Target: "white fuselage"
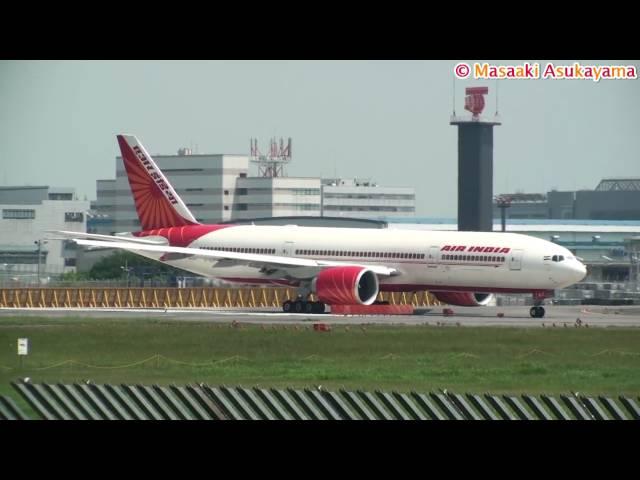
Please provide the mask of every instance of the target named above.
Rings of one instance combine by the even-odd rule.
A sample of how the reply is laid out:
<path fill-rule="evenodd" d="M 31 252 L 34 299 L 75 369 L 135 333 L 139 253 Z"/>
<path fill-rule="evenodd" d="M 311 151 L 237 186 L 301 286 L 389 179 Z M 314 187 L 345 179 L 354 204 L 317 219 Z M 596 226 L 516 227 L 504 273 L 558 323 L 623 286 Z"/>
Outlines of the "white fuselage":
<path fill-rule="evenodd" d="M 581 280 L 586 275 L 586 268 L 570 251 L 554 243 L 521 234 L 493 232 L 461 232 L 283 226 L 233 225 L 201 236 L 186 246 L 197 248 L 266 254 L 342 262 L 361 265 L 381 265 L 397 269 L 398 275 L 380 278 L 380 290 L 410 291 L 423 289 L 435 291 L 464 290 L 479 292 L 525 292 L 563 288 Z M 189 257 L 162 262 L 197 274 L 246 284 L 267 283 L 297 283 L 280 271 L 231 261 L 197 257 Z M 135 252 L 159 261 L 161 255 L 150 252 Z"/>

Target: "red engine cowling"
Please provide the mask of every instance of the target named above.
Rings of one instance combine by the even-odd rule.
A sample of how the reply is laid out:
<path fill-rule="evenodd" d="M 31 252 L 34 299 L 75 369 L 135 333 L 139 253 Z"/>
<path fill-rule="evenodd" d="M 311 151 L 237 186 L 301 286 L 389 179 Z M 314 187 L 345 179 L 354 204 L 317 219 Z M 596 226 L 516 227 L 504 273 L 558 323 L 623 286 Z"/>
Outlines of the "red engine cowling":
<path fill-rule="evenodd" d="M 378 295 L 379 287 L 379 283 L 375 273 L 363 267 L 351 266 L 339 267 L 328 268 L 324 270 L 316 277 L 312 283 L 312 289 L 317 295 L 319 300 L 330 305 L 369 305 L 373 303 Z"/>
<path fill-rule="evenodd" d="M 435 297 L 440 301 L 450 305 L 461 306 L 485 306 L 493 299 L 493 294 L 468 292 L 455 292 L 451 291 L 449 292 L 432 292 Z"/>

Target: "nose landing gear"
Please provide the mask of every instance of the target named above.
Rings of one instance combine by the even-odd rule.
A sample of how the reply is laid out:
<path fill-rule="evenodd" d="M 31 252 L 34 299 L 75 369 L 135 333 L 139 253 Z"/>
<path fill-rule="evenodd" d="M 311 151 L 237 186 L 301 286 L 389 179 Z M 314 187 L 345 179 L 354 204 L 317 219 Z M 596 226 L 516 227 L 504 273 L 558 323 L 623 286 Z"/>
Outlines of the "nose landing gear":
<path fill-rule="evenodd" d="M 543 318 L 545 314 L 545 310 L 543 306 L 535 306 L 530 309 L 530 316 L 534 318 Z"/>
<path fill-rule="evenodd" d="M 539 290 L 533 292 L 534 306 L 530 310 L 530 316 L 534 318 L 543 318 L 545 315 L 545 310 L 543 305 L 545 298 L 552 298 L 555 292 L 552 290 Z"/>

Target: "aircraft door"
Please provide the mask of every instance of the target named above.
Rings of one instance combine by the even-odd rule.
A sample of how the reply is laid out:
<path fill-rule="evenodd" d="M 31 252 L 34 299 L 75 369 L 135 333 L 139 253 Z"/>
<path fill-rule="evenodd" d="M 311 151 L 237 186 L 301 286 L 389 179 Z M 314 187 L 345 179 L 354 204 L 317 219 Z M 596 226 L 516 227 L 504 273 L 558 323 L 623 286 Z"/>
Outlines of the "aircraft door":
<path fill-rule="evenodd" d="M 283 256 L 287 256 L 291 257 L 295 256 L 294 242 L 288 241 L 283 243 L 280 253 Z"/>
<path fill-rule="evenodd" d="M 521 270 L 522 256 L 523 250 L 519 249 L 516 249 L 511 251 L 508 258 L 509 258 L 509 269 L 512 270 Z"/>
<path fill-rule="evenodd" d="M 437 268 L 440 254 L 440 248 L 437 246 L 431 246 L 429 250 L 428 256 L 427 259 L 427 264 L 428 268 Z"/>
<path fill-rule="evenodd" d="M 441 255 L 439 246 L 430 246 L 427 256 L 427 268 L 429 272 L 430 281 L 436 284 L 444 284 L 449 275 L 448 267 L 443 266 L 440 262 Z"/>

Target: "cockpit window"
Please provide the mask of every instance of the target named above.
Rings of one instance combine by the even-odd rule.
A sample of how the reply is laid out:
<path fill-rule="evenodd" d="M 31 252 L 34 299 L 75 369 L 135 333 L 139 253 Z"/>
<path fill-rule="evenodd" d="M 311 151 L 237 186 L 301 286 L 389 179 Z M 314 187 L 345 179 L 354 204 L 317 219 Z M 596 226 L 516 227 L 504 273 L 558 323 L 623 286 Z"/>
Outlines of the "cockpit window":
<path fill-rule="evenodd" d="M 552 257 L 552 261 L 555 262 L 559 262 L 564 261 L 564 256 L 560 255 L 555 255 Z"/>

